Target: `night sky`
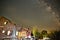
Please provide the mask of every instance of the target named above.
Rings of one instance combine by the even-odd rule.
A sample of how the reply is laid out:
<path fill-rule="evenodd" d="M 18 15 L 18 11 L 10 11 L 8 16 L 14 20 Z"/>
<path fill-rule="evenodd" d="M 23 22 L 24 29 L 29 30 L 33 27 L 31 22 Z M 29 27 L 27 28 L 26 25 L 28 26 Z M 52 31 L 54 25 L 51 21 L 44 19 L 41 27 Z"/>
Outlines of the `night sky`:
<path fill-rule="evenodd" d="M 57 5 L 58 3 L 57 4 L 58 0 L 57 1 L 57 3 L 55 0 L 53 1 L 47 0 L 49 1 L 45 0 L 47 1 L 42 0 L 44 1 L 40 0 L 0 0 L 0 16 L 4 16 L 12 21 L 17 24 L 30 25 L 36 25 L 40 27 L 40 30 L 42 28 L 43 29 L 50 30 L 59 29 L 60 29 L 59 25 L 60 27 L 59 18 L 59 12 L 60 8 L 59 10 L 60 4 L 59 6 Z M 56 6 L 55 4 L 56 2 Z M 50 29 L 50 28 L 51 28 L 52 29 Z"/>

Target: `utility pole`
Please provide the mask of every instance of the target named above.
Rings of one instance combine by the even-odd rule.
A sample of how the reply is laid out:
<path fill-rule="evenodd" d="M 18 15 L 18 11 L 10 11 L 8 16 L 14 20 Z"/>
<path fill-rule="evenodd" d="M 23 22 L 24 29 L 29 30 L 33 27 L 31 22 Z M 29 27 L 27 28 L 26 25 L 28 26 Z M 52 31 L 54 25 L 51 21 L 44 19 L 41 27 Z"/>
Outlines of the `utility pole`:
<path fill-rule="evenodd" d="M 16 35 L 16 28 L 14 24 L 12 35 L 12 40 L 17 40 Z"/>

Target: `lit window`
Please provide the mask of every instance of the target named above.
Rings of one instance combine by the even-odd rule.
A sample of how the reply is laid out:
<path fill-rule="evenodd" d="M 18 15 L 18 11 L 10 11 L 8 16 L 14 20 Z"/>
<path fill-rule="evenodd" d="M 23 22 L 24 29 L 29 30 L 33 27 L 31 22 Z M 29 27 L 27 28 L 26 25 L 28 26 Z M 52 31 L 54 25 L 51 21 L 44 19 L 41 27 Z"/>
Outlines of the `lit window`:
<path fill-rule="evenodd" d="M 2 32 L 3 33 L 5 33 L 4 29 Z"/>
<path fill-rule="evenodd" d="M 4 22 L 5 26 L 7 23 L 8 22 Z"/>
<path fill-rule="evenodd" d="M 8 31 L 7 35 L 10 35 L 10 31 Z"/>

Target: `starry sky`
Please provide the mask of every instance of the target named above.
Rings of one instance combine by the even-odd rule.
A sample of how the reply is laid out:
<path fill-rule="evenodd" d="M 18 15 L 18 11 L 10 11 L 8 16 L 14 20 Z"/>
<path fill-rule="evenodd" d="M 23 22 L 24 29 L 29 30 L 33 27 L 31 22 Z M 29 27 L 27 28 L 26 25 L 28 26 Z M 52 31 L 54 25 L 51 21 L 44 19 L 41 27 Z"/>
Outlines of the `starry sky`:
<path fill-rule="evenodd" d="M 42 29 L 53 30 L 53 29 L 60 29 L 60 23 L 59 23 L 59 19 L 60 17 L 59 17 L 59 10 L 60 10 L 59 8 L 60 6 L 58 6 L 59 4 L 58 3 L 59 3 L 59 1 L 56 1 L 56 0 L 52 1 L 52 0 L 46 0 L 44 1 L 44 0 L 0 0 L 0 16 L 3 16 L 9 19 L 15 23 L 20 25 L 20 24 L 23 24 L 23 25 L 36 25 L 40 27 L 40 29 L 42 28 Z M 55 5 L 55 3 L 57 4 Z M 51 29 L 50 29 L 51 26 Z M 58 4 L 58 5 L 57 5 Z"/>

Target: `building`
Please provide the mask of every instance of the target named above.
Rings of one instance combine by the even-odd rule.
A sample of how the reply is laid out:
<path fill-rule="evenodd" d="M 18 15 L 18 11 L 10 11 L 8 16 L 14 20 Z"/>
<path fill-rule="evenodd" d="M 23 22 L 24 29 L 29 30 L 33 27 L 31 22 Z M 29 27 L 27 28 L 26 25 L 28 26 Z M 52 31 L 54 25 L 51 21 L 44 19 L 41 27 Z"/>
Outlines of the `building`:
<path fill-rule="evenodd" d="M 19 32 L 18 35 L 19 39 L 20 37 L 24 38 L 22 37 L 26 38 L 30 38 L 31 36 L 31 30 L 30 30 L 26 28 L 22 28 Z"/>
<path fill-rule="evenodd" d="M 1 35 L 0 36 L 5 36 L 9 35 L 10 31 L 11 33 L 14 26 L 15 26 L 10 20 L 2 16 L 0 18 L 0 33 Z"/>

